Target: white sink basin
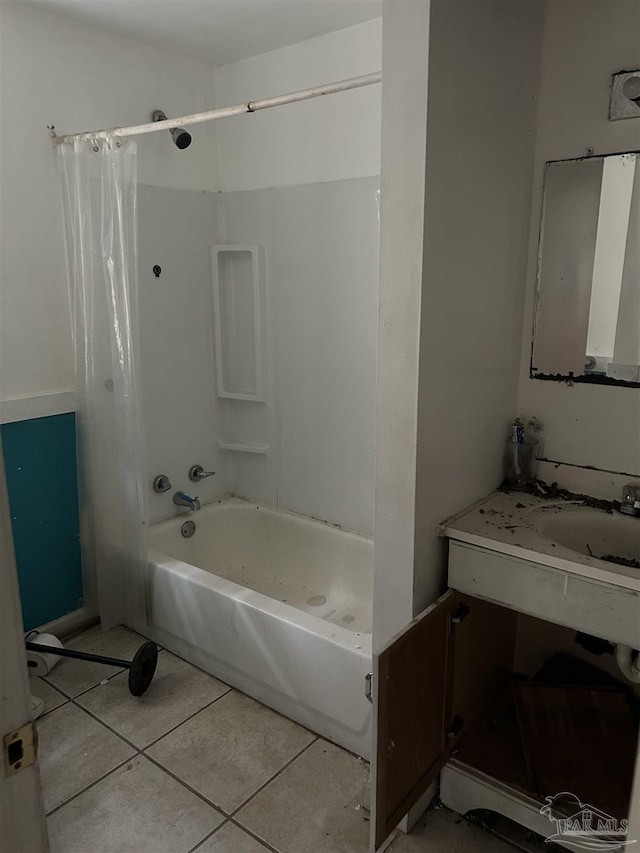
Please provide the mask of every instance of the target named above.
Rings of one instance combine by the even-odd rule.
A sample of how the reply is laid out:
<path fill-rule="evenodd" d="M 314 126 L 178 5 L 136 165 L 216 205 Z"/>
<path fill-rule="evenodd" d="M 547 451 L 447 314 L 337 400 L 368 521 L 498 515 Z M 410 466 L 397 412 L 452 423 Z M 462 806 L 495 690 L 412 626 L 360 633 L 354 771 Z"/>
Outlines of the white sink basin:
<path fill-rule="evenodd" d="M 640 519 L 625 516 L 618 513 L 609 514 L 601 510 L 588 508 L 572 508 L 554 505 L 533 510 L 529 515 L 529 519 L 540 534 L 557 543 L 576 552 L 601 559 L 612 557 L 640 561 Z"/>

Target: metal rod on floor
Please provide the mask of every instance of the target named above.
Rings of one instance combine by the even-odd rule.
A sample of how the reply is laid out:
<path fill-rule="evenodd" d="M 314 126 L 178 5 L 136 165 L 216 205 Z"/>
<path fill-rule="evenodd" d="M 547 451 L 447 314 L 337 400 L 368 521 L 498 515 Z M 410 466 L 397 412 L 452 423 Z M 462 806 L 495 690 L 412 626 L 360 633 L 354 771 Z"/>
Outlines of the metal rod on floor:
<path fill-rule="evenodd" d="M 25 645 L 29 651 L 50 653 L 62 657 L 66 657 L 129 669 L 128 685 L 130 693 L 137 697 L 141 696 L 147 689 L 151 683 L 155 672 L 158 656 L 157 645 L 151 641 L 145 642 L 137 651 L 132 661 L 129 661 L 91 653 L 51 646 L 35 642 L 26 641 Z"/>
<path fill-rule="evenodd" d="M 131 665 L 130 661 L 79 651 L 62 648 L 31 642 L 25 642 L 27 650 L 49 653 L 61 656 L 93 662 L 103 663 L 109 665 L 127 668 Z"/>
<path fill-rule="evenodd" d="M 133 126 L 97 130 L 58 136 L 53 133 L 53 138 L 56 143 L 63 143 L 77 141 L 95 141 L 113 136 L 121 138 L 168 130 L 242 114 L 251 113 L 270 108 L 379 83 L 383 77 L 381 72 L 369 74 L 298 91 L 284 95 L 247 102 L 242 104 L 170 119 Z"/>

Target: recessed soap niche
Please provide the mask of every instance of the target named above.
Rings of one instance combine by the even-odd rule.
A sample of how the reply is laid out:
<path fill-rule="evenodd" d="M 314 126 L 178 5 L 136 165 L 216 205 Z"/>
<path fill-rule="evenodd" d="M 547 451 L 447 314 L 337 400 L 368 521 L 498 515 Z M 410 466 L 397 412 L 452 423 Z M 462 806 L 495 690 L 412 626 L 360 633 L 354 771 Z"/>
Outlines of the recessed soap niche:
<path fill-rule="evenodd" d="M 264 366 L 266 361 L 265 346 L 265 304 L 264 247 L 256 245 L 212 245 L 212 261 L 214 328 L 216 358 L 217 395 L 223 398 L 261 402 L 265 402 L 265 387 Z"/>

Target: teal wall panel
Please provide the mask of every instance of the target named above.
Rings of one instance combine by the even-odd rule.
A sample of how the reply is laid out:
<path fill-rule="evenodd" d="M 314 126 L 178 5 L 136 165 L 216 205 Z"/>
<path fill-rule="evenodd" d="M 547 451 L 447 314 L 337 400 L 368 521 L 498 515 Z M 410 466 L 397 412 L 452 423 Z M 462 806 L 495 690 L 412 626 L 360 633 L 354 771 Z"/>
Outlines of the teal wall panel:
<path fill-rule="evenodd" d="M 82 607 L 83 596 L 77 483 L 75 417 L 73 412 L 1 425 L 1 432 L 25 631 Z"/>

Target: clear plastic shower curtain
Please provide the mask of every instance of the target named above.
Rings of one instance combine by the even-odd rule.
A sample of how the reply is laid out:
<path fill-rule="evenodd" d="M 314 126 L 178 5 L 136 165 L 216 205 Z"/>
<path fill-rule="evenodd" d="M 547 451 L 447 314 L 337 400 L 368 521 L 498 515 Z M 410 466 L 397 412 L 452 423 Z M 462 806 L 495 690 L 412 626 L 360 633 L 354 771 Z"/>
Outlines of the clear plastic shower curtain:
<path fill-rule="evenodd" d="M 147 569 L 147 518 L 143 482 L 143 443 L 138 376 L 137 269 L 137 143 L 108 140 L 59 145 L 58 149 L 62 186 L 69 289 L 76 372 L 76 405 L 81 536 L 85 583 L 85 601 L 96 602 L 104 629 L 123 622 L 137 628 L 145 625 L 145 592 Z"/>

